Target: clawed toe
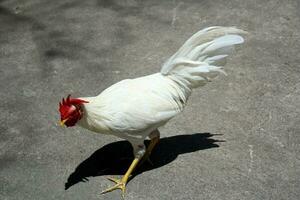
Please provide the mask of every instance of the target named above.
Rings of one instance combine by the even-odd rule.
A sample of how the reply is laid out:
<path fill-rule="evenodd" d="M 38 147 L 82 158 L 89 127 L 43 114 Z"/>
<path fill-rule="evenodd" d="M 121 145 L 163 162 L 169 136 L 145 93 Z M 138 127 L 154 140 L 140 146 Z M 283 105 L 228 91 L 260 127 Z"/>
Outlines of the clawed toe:
<path fill-rule="evenodd" d="M 115 183 L 119 183 L 120 181 L 120 179 L 115 178 L 111 177 L 107 177 L 107 179 Z"/>
<path fill-rule="evenodd" d="M 101 194 L 107 193 L 117 189 L 121 189 L 122 191 L 122 195 L 123 199 L 125 197 L 126 183 L 126 182 L 121 179 L 114 178 L 110 177 L 108 177 L 108 180 L 113 181 L 111 182 L 117 183 L 115 185 L 101 192 Z"/>

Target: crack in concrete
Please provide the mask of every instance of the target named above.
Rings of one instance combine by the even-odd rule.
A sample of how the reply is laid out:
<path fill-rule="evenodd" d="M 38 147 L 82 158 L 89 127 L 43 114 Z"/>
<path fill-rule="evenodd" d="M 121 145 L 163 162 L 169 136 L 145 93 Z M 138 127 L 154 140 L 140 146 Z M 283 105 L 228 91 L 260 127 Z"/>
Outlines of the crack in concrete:
<path fill-rule="evenodd" d="M 175 27 L 175 23 L 177 19 L 177 11 L 182 4 L 183 6 L 183 2 L 179 2 L 173 10 L 173 15 L 171 25 L 173 27 Z"/>
<path fill-rule="evenodd" d="M 248 171 L 249 175 L 252 171 L 253 165 L 253 145 L 248 145 L 249 147 L 249 151 L 250 161 L 250 165 Z"/>

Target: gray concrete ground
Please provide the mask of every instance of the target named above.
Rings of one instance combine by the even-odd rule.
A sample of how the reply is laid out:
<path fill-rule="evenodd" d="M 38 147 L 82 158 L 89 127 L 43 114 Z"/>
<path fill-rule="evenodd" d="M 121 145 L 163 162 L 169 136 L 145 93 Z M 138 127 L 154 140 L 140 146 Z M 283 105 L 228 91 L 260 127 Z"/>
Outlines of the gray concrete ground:
<path fill-rule="evenodd" d="M 0 0 L 0 100 L 0 199 L 6 200 L 21 199 L 40 200 L 47 199 L 87 199 L 91 200 L 120 199 L 120 190 L 100 196 L 100 192 L 113 184 L 106 179 L 107 175 L 119 175 L 125 170 L 131 157 L 130 145 L 114 137 L 97 135 L 77 127 L 69 129 L 58 127 L 58 103 L 62 97 L 70 93 L 76 96 L 93 96 L 119 80 L 150 74 L 158 71 L 162 63 L 180 47 L 182 43 L 198 30 L 212 25 L 237 26 L 249 32 L 246 44 L 239 48 L 235 55 L 231 57 L 226 67 L 228 76 L 222 76 L 207 86 L 194 92 L 185 111 L 161 129 L 163 139 L 153 154 L 154 166 L 145 165 L 128 184 L 126 199 L 213 199 L 218 200 L 265 199 L 299 199 L 300 195 L 300 67 L 299 43 L 300 37 L 300 2 L 296 0 L 253 0 L 249 1 L 229 0 L 168 1 L 152 0 L 145 1 L 125 0 L 25 0 Z"/>

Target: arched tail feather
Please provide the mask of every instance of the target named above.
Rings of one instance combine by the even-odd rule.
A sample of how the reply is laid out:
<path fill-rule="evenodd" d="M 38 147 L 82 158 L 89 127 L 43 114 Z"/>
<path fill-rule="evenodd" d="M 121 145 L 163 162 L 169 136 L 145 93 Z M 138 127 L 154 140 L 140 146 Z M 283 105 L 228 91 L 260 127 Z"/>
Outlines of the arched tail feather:
<path fill-rule="evenodd" d="M 196 33 L 189 39 L 183 45 L 176 53 L 166 61 L 161 70 L 161 74 L 168 76 L 170 76 L 177 81 L 180 82 L 189 88 L 193 88 L 205 85 L 209 81 L 220 73 L 225 73 L 222 68 L 226 63 L 226 58 L 234 50 L 234 45 L 241 44 L 245 41 L 241 35 L 246 34 L 245 31 L 232 27 L 224 27 L 217 26 L 204 29 Z"/>

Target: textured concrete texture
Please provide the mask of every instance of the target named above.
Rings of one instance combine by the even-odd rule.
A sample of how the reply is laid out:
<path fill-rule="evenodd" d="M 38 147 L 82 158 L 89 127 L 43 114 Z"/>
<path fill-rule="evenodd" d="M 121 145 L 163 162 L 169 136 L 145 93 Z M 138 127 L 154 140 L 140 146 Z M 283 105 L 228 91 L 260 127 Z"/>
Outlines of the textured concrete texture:
<path fill-rule="evenodd" d="M 29 199 L 33 200 L 82 199 L 96 200 L 107 199 L 120 199 L 120 190 L 100 196 L 101 191 L 112 185 L 106 178 L 109 174 L 118 176 L 124 172 L 132 157 L 129 144 L 115 137 L 98 135 L 80 128 L 62 128 L 58 126 L 58 102 L 69 93 L 75 96 L 94 96 L 110 85 L 122 79 L 137 77 L 157 72 L 165 60 L 170 56 L 197 30 L 213 25 L 236 26 L 249 32 L 246 44 L 239 47 L 226 66 L 227 76 L 222 76 L 205 87 L 194 91 L 184 112 L 161 129 L 163 139 L 152 155 L 154 166 L 144 165 L 128 184 L 126 199 L 147 199 L 152 200 L 175 199 L 211 199 L 215 200 L 272 199 L 299 199 L 300 193 L 300 50 L 300 2 L 296 0 L 252 0 L 248 1 L 228 0 L 159 1 L 113 0 L 0 0 L 0 7 L 0 123 L 0 199 L 7 200 Z"/>

